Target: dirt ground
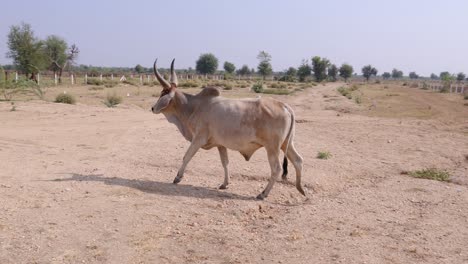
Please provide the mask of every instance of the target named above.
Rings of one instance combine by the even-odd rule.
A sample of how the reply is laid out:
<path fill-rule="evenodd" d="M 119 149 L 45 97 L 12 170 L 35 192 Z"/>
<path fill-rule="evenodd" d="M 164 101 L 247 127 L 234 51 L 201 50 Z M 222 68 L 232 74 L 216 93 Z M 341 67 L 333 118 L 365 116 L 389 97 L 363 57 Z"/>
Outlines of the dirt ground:
<path fill-rule="evenodd" d="M 125 96 L 124 103 L 116 108 L 107 108 L 100 101 L 105 91 L 90 91 L 86 88 L 53 88 L 46 93 L 51 96 L 66 90 L 76 94 L 78 103 L 74 106 L 36 100 L 15 102 L 16 111 L 11 111 L 10 102 L 0 102 L 0 263 L 468 263 L 468 107 L 459 95 L 434 93 L 418 89 L 377 85 L 359 89 L 364 102 L 359 105 L 339 94 L 336 89 L 340 84 L 328 84 L 306 89 L 289 96 L 275 96 L 293 106 L 297 120 L 295 144 L 304 158 L 304 181 L 308 197 L 304 197 L 294 188 L 294 168 L 290 168 L 290 184 L 278 182 L 266 200 L 258 201 L 253 198 L 262 191 L 270 175 L 265 150 L 259 150 L 248 163 L 238 153 L 230 151 L 231 182 L 228 190 L 217 190 L 224 178 L 217 150 L 199 151 L 189 165 L 184 179 L 178 186 L 172 183 L 188 144 L 173 125 L 168 123 L 162 115 L 154 115 L 148 110 L 156 100 L 157 88 L 147 88 L 142 92 L 133 87 L 113 88 Z M 413 178 L 400 172 L 432 167 L 446 169 L 452 176 L 450 183 Z M 236 93 L 253 97 L 257 95 L 236 89 L 222 93 L 235 97 Z M 316 159 L 317 151 L 329 151 L 333 157 L 327 160 Z"/>

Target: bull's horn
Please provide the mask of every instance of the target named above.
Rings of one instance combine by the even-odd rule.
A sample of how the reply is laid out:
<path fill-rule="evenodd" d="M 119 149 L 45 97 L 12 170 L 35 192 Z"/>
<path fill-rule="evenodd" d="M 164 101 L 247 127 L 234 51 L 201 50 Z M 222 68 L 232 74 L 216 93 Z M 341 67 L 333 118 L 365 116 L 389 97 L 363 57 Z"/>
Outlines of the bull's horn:
<path fill-rule="evenodd" d="M 178 85 L 178 81 L 176 73 L 174 69 L 174 64 L 175 58 L 174 58 L 171 64 L 171 73 L 170 82 L 171 84 L 175 84 L 176 87 Z"/>
<path fill-rule="evenodd" d="M 168 89 L 171 87 L 169 83 L 161 76 L 157 69 L 156 63 L 157 65 L 157 58 L 154 63 L 153 68 L 155 75 L 159 82 L 163 87 L 163 88 Z"/>

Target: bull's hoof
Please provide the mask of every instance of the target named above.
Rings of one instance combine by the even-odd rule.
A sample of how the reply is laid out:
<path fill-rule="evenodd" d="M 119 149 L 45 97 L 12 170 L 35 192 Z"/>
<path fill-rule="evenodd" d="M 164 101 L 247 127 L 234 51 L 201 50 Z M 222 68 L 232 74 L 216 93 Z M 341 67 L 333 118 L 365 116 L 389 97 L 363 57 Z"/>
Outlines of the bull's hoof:
<path fill-rule="evenodd" d="M 259 194 L 256 198 L 258 200 L 264 200 L 265 197 L 263 193 Z"/>
<path fill-rule="evenodd" d="M 222 184 L 222 185 L 219 186 L 219 190 L 220 189 L 224 190 L 228 188 L 227 185 Z"/>
<path fill-rule="evenodd" d="M 181 182 L 182 178 L 177 177 L 175 178 L 174 179 L 173 184 L 177 184 Z"/>

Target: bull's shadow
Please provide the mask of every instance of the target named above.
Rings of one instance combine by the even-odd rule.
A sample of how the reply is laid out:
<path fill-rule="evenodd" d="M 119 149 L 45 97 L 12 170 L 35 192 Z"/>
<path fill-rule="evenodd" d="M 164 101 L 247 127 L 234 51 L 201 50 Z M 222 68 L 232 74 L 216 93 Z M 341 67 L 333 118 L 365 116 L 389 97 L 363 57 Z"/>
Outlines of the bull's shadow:
<path fill-rule="evenodd" d="M 157 194 L 167 196 L 180 196 L 198 198 L 220 200 L 228 199 L 239 200 L 255 200 L 255 198 L 222 191 L 205 187 L 195 186 L 183 184 L 178 184 L 176 185 L 172 183 L 134 179 L 129 179 L 114 177 L 106 177 L 101 174 L 93 174 L 87 175 L 72 173 L 70 173 L 71 177 L 69 178 L 61 178 L 50 180 L 55 182 L 74 181 L 101 182 L 107 185 L 122 186 L 136 189 L 148 193 Z"/>

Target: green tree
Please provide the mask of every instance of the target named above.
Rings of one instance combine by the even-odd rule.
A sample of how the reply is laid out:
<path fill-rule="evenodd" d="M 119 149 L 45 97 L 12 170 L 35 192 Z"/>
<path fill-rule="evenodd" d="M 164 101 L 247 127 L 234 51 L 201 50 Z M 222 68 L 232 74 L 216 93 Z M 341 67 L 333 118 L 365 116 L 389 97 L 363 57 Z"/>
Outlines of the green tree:
<path fill-rule="evenodd" d="M 345 79 L 345 83 L 352 75 L 354 70 L 352 66 L 348 64 L 344 63 L 339 69 L 339 76 Z"/>
<path fill-rule="evenodd" d="M 214 74 L 216 71 L 218 67 L 218 59 L 212 54 L 210 53 L 206 53 L 208 54 L 201 54 L 199 58 L 196 62 L 196 70 L 201 74 Z"/>
<path fill-rule="evenodd" d="M 297 74 L 297 69 L 293 67 L 289 67 L 288 70 L 285 71 L 285 75 L 280 78 L 279 81 L 295 82 L 295 77 Z"/>
<path fill-rule="evenodd" d="M 37 81 L 36 75 L 41 69 L 45 68 L 46 62 L 42 51 L 43 43 L 35 37 L 30 25 L 23 22 L 20 26 L 11 26 L 8 36 L 8 42 L 7 42 L 9 50 L 7 54 L 7 57 L 12 59 L 17 69 L 22 72 L 27 76 L 31 74 L 30 79 Z"/>
<path fill-rule="evenodd" d="M 372 75 L 376 76 L 378 72 L 376 68 L 372 67 L 371 65 L 367 65 L 362 68 L 362 73 L 363 75 L 366 79 L 366 81 L 370 81 L 369 80 Z"/>
<path fill-rule="evenodd" d="M 230 74 L 234 73 L 234 72 L 236 69 L 235 65 L 232 63 L 227 61 L 225 62 L 223 67 L 226 72 Z"/>
<path fill-rule="evenodd" d="M 419 77 L 418 73 L 417 75 L 416 72 L 412 71 L 414 72 L 410 72 L 409 74 L 409 78 L 412 79 L 418 79 Z"/>
<path fill-rule="evenodd" d="M 389 79 L 391 76 L 392 75 L 388 72 L 384 72 L 382 75 L 382 78 L 385 79 Z"/>
<path fill-rule="evenodd" d="M 439 79 L 438 78 L 438 76 L 436 74 L 432 73 L 431 72 L 430 79 L 435 80 Z"/>
<path fill-rule="evenodd" d="M 392 71 L 392 78 L 394 79 L 398 79 L 403 77 L 403 72 L 399 70 L 394 68 Z"/>
<path fill-rule="evenodd" d="M 251 73 L 250 69 L 247 65 L 243 65 L 238 71 L 237 69 L 237 74 L 242 75 L 242 76 L 247 75 Z"/>
<path fill-rule="evenodd" d="M 337 79 L 338 69 L 336 65 L 335 64 L 331 64 L 330 66 L 329 64 L 328 71 L 328 76 L 329 80 L 335 82 Z"/>
<path fill-rule="evenodd" d="M 145 71 L 144 67 L 139 64 L 137 64 L 134 69 L 138 74 L 144 73 Z"/>
<path fill-rule="evenodd" d="M 457 79 L 456 77 L 457 81 L 463 81 L 466 77 L 466 75 L 462 72 L 461 72 L 457 74 Z"/>
<path fill-rule="evenodd" d="M 258 55 L 257 56 L 258 61 L 259 59 L 259 63 L 257 67 L 258 73 L 263 76 L 264 81 L 266 77 L 267 76 L 271 74 L 273 70 L 270 62 L 271 60 L 271 55 L 264 51 L 260 51 Z"/>
<path fill-rule="evenodd" d="M 307 60 L 303 60 L 301 66 L 299 66 L 297 73 L 297 75 L 299 79 L 300 82 L 304 82 L 307 78 L 307 77 L 311 76 L 312 72 L 312 69 Z"/>
<path fill-rule="evenodd" d="M 452 75 L 449 72 L 445 71 L 443 72 L 441 72 L 440 75 L 439 74 L 441 80 L 446 81 L 450 81 L 452 79 Z"/>
<path fill-rule="evenodd" d="M 43 51 L 48 64 L 48 68 L 54 72 L 54 74 L 58 74 L 59 83 L 61 83 L 61 79 L 62 75 L 64 69 L 71 66 L 78 55 L 79 51 L 76 45 L 74 43 L 69 49 L 65 40 L 55 35 L 50 35 L 52 36 L 48 36 L 44 42 L 44 46 Z"/>
<path fill-rule="evenodd" d="M 326 70 L 330 63 L 328 59 L 319 57 L 320 56 L 316 56 L 312 58 L 312 68 L 314 75 L 315 78 L 317 82 L 320 82 L 326 79 L 327 77 L 327 75 Z"/>

